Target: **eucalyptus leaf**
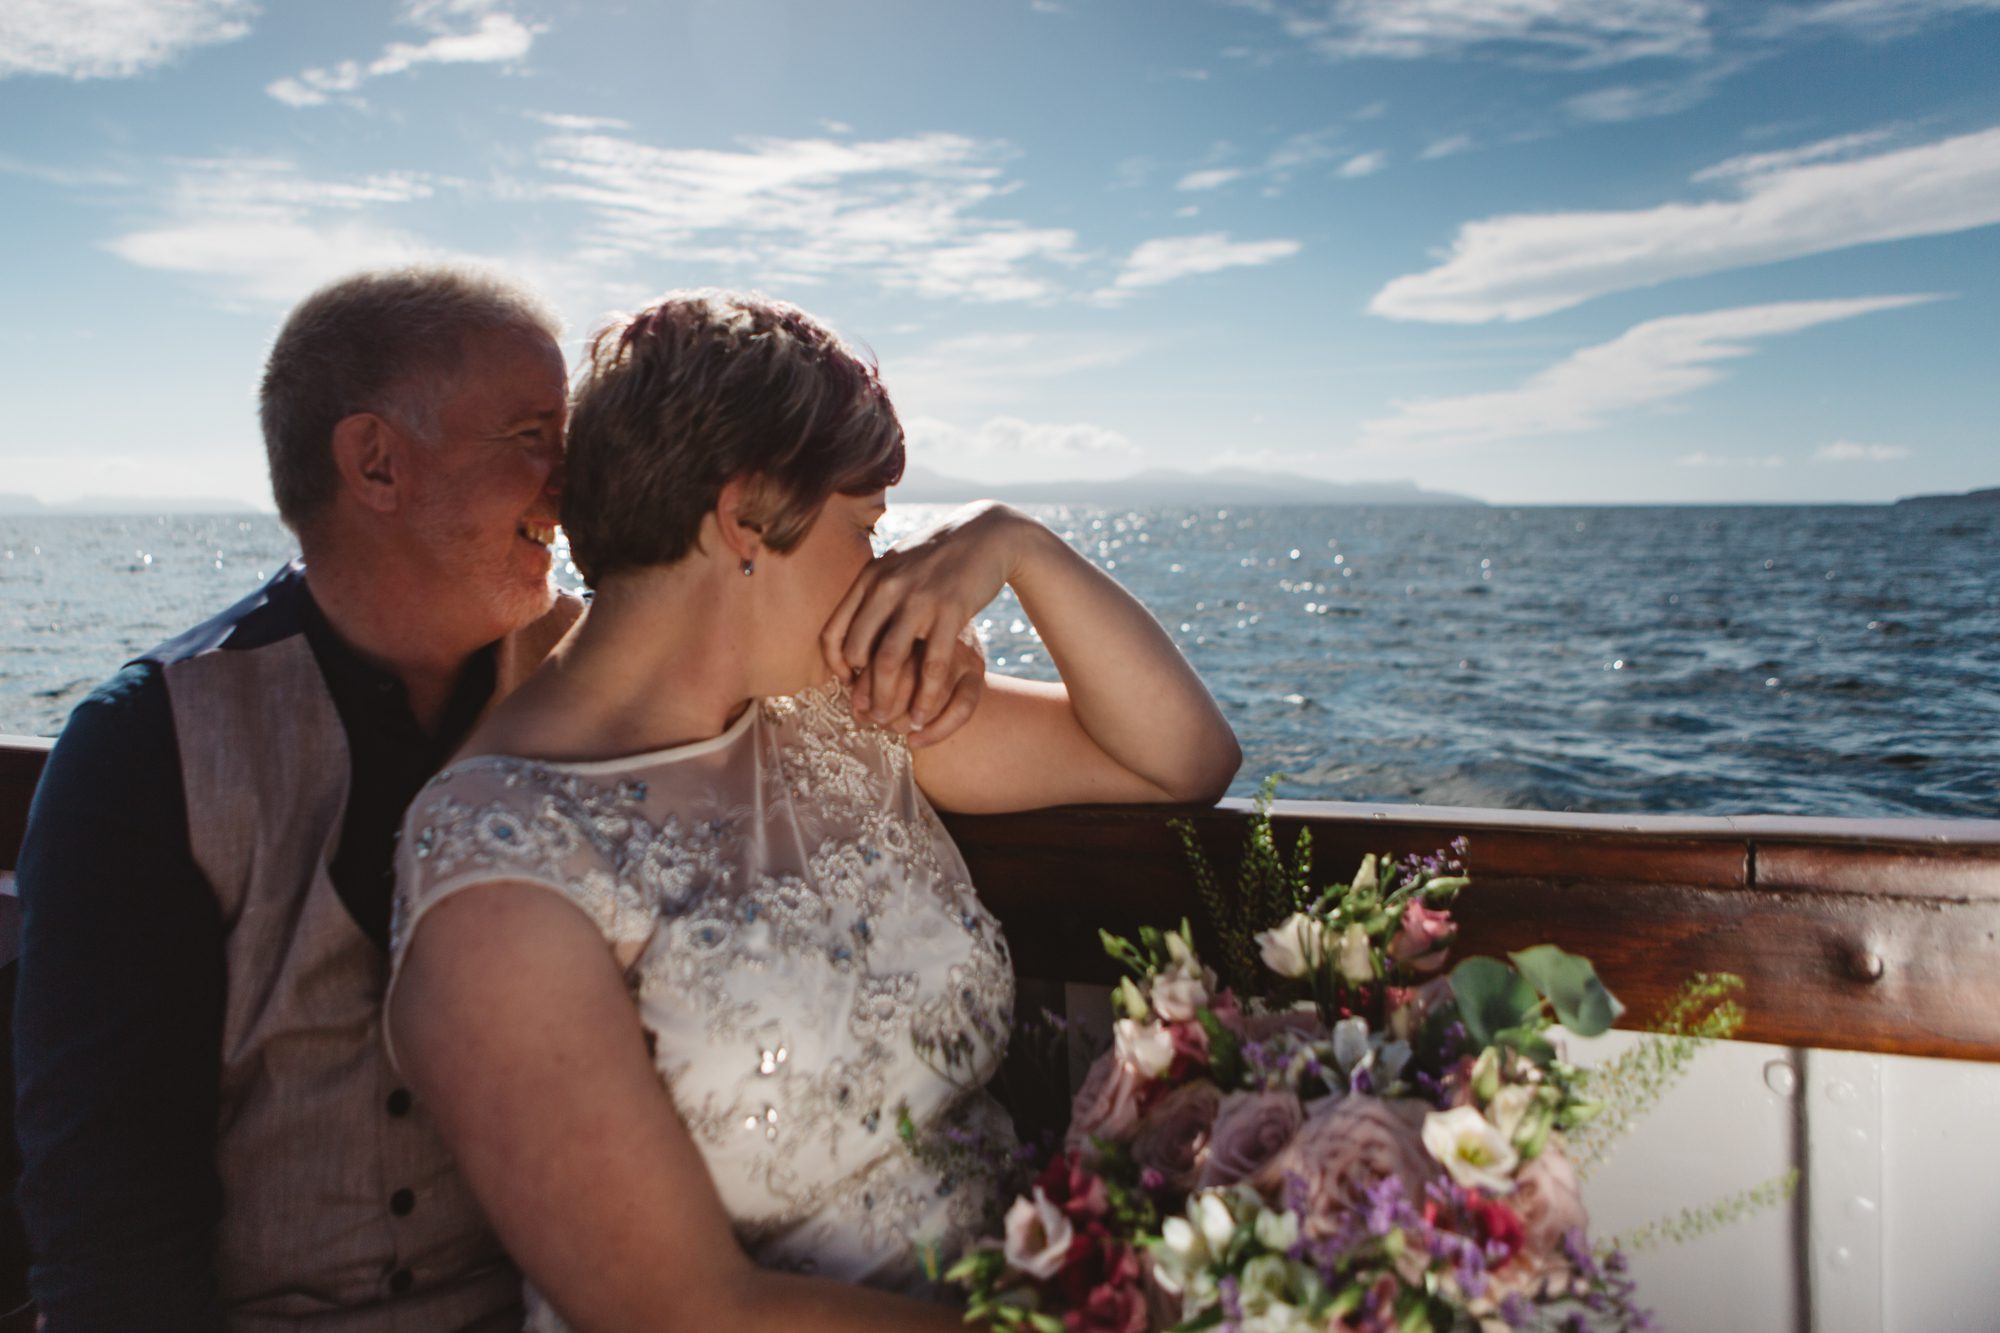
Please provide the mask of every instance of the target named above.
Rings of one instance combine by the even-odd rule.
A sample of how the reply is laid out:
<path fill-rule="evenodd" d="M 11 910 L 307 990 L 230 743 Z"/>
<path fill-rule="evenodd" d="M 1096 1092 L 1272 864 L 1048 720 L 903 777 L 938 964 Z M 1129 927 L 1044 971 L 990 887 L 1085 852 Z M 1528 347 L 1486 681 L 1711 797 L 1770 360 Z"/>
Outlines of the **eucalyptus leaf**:
<path fill-rule="evenodd" d="M 1494 958 L 1475 956 L 1464 960 L 1449 974 L 1450 985 L 1458 1006 L 1459 1017 L 1477 1048 L 1491 1044 L 1500 1031 L 1519 1026 L 1539 1008 L 1539 997 L 1531 984 L 1507 965 Z"/>
<path fill-rule="evenodd" d="M 1588 959 L 1566 952 L 1554 945 L 1539 945 L 1509 955 L 1523 977 L 1552 1004 L 1559 1021 L 1571 1032 L 1582 1037 L 1597 1036 L 1610 1028 L 1624 1008 L 1601 983 Z"/>

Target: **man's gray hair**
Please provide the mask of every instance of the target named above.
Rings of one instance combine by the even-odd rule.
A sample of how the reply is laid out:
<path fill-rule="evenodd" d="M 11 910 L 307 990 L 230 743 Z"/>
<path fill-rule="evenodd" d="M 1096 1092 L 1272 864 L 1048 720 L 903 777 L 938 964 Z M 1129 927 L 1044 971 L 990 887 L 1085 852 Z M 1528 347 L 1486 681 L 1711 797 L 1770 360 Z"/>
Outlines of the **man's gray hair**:
<path fill-rule="evenodd" d="M 491 331 L 522 331 L 560 340 L 561 319 L 537 295 L 495 274 L 460 265 L 425 265 L 361 273 L 324 286 L 294 308 L 272 346 L 260 387 L 260 416 L 276 504 L 283 520 L 296 530 L 328 504 L 339 486 L 331 445 L 334 428 L 345 417 L 364 412 L 380 413 L 423 439 L 435 437 L 440 408 L 462 368 L 468 337 Z"/>

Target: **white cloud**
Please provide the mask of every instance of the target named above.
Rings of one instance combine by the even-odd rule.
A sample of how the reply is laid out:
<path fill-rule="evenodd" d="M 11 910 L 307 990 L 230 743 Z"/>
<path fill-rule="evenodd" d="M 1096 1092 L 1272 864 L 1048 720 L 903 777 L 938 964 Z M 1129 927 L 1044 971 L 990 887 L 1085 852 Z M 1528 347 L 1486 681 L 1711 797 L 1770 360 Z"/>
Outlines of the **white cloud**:
<path fill-rule="evenodd" d="M 1236 0 L 1237 5 L 1274 17 L 1286 33 L 1325 58 L 1431 59 L 1478 55 L 1574 69 L 1600 67 L 1643 58 L 1703 56 L 1712 48 L 1707 6 L 1699 0 Z"/>
<path fill-rule="evenodd" d="M 1429 270 L 1395 278 L 1375 294 L 1369 309 L 1390 318 L 1456 323 L 1527 319 L 1568 308 L 1594 297 L 1680 278 L 1805 256 L 1867 243 L 1953 232 L 2000 222 L 2000 127 L 1916 147 L 1846 161 L 1784 166 L 1730 179 L 1740 198 L 1627 211 L 1501 215 L 1463 224 L 1444 261 Z"/>
<path fill-rule="evenodd" d="M 403 73 L 422 64 L 499 63 L 518 61 L 528 53 L 542 27 L 525 22 L 502 7 L 505 0 L 413 0 L 405 5 L 404 21 L 428 30 L 432 35 L 422 43 L 393 42 L 368 64 L 349 59 L 330 66 L 310 68 L 267 85 L 267 94 L 294 107 L 318 106 L 347 95 L 371 79 Z"/>
<path fill-rule="evenodd" d="M 1780 455 L 1716 455 L 1702 450 L 1677 457 L 1674 461 L 1677 466 L 1700 468 L 1777 468 L 1785 465 L 1786 460 Z"/>
<path fill-rule="evenodd" d="M 1689 178 L 1695 183 L 1765 175 L 1813 162 L 1850 157 L 1856 150 L 1882 142 L 1893 134 L 1890 129 L 1877 129 L 1825 139 L 1796 148 L 1736 156 L 1698 171 Z"/>
<path fill-rule="evenodd" d="M 1813 455 L 1813 462 L 1867 462 L 1876 463 L 1897 461 L 1910 457 L 1911 450 L 1905 446 L 1861 443 L 1842 440 L 1820 446 Z"/>
<path fill-rule="evenodd" d="M 1190 236 L 1148 240 L 1133 250 L 1110 290 L 1099 292 L 1100 297 L 1108 297 L 1198 274 L 1212 273 L 1234 267 L 1263 265 L 1292 256 L 1302 248 L 1297 240 L 1283 239 L 1249 242 L 1232 242 L 1225 233 L 1219 232 Z"/>
<path fill-rule="evenodd" d="M 1337 173 L 1340 177 L 1350 179 L 1363 177 L 1377 172 L 1386 164 L 1387 154 L 1380 149 L 1355 155 L 1342 164 Z"/>
<path fill-rule="evenodd" d="M 1183 176 L 1174 187 L 1181 191 L 1204 191 L 1219 187 L 1241 177 L 1243 173 L 1240 169 L 1216 168 L 1191 172 Z"/>
<path fill-rule="evenodd" d="M 320 283 L 356 269 L 437 256 L 440 252 L 403 230 L 382 224 L 375 215 L 382 210 L 432 197 L 436 185 L 428 178 L 407 173 L 384 173 L 347 180 L 312 180 L 286 160 L 231 158 L 180 162 L 159 222 L 113 238 L 106 247 L 132 264 L 216 279 L 229 298 L 281 304 L 293 301 Z"/>
<path fill-rule="evenodd" d="M 993 417 L 970 431 L 935 418 L 917 418 L 907 422 L 905 429 L 913 454 L 927 462 L 948 466 L 952 459 L 970 456 L 1030 457 L 1043 459 L 1126 458 L 1138 455 L 1138 447 L 1122 433 L 1090 423 L 1036 423 L 1009 416 Z"/>
<path fill-rule="evenodd" d="M 1599 429 L 1618 414 L 1692 393 L 1723 377 L 1718 364 L 1751 355 L 1753 341 L 1795 332 L 1814 326 L 1938 299 L 1932 295 L 1913 294 L 1866 298 L 1779 303 L 1667 317 L 1641 323 L 1609 342 L 1580 350 L 1513 389 L 1402 403 L 1395 416 L 1367 422 L 1362 427 L 1362 447 L 1379 450 L 1447 451 L 1515 439 Z"/>
<path fill-rule="evenodd" d="M 2000 0 L 1827 0 L 1823 3 L 1777 7 L 1758 27 L 1766 35 L 1781 36 L 1802 30 L 1836 30 L 1870 39 L 1883 40 L 1906 35 L 1940 19 L 1957 14 L 2000 11 Z"/>
<path fill-rule="evenodd" d="M 168 63 L 190 49 L 238 39 L 247 33 L 259 7 L 253 0 L 6 0 L 0 7 L 0 78 L 24 74 L 54 75 L 76 79 L 127 77 Z"/>
<path fill-rule="evenodd" d="M 961 418 L 979 409 L 1019 401 L 1032 385 L 1127 363 L 1145 349 L 1142 341 L 1109 333 L 1079 332 L 976 334 L 946 339 L 920 352 L 882 358 L 882 375 L 894 398 L 907 415 Z"/>
<path fill-rule="evenodd" d="M 1432 142 L 1423 149 L 1419 155 L 1422 160 L 1434 160 L 1469 150 L 1474 146 L 1474 141 L 1469 134 L 1455 134 Z"/>
<path fill-rule="evenodd" d="M 876 141 L 753 139 L 732 150 L 662 148 L 611 132 L 561 132 L 538 144 L 539 165 L 555 178 L 543 194 L 581 203 L 595 219 L 582 244 L 657 272 L 689 262 L 739 271 L 744 278 L 795 285 L 864 274 L 889 288 L 935 297 L 983 301 L 1036 300 L 1057 294 L 1047 269 L 1078 262 L 1075 232 L 986 216 L 983 210 L 1012 189 L 1002 165 L 1013 153 L 1007 145 L 936 132 Z"/>
<path fill-rule="evenodd" d="M 1689 109 L 1707 99 L 1721 79 L 1739 67 L 1733 65 L 1713 67 L 1683 79 L 1608 86 L 1570 97 L 1563 102 L 1564 108 L 1573 119 L 1590 124 L 1610 124 L 1674 114 Z"/>

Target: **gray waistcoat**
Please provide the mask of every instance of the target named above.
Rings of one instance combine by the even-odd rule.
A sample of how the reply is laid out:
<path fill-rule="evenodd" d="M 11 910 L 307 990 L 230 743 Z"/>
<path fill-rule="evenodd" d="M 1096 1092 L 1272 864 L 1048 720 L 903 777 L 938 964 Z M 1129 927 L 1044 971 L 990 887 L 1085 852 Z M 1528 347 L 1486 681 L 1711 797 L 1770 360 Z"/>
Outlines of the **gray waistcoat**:
<path fill-rule="evenodd" d="M 225 624 L 191 654 L 161 654 L 182 764 L 194 857 L 218 896 L 226 938 L 226 986 L 217 1154 L 223 1194 L 217 1262 L 222 1298 L 234 1333 L 429 1333 L 520 1328 L 520 1285 L 421 1105 L 411 1106 L 385 1059 L 380 1014 L 389 960 L 354 924 L 329 875 L 348 796 L 350 765 L 344 732 L 306 637 L 297 632 L 253 648 L 228 647 Z M 530 672 L 575 617 L 580 603 L 566 598 L 550 616 L 502 643 L 496 670 L 496 699 Z"/>

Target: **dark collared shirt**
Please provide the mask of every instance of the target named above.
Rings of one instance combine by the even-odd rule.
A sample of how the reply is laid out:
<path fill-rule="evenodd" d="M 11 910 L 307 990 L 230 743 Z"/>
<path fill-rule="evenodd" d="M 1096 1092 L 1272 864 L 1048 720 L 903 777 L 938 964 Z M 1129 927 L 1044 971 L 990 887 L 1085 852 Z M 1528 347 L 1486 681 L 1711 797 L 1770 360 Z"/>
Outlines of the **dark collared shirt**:
<path fill-rule="evenodd" d="M 17 1197 L 36 1257 L 31 1288 L 52 1333 L 138 1329 L 215 1331 L 223 1327 L 214 1270 L 215 1229 L 222 1199 L 214 1160 L 224 1002 L 224 937 L 215 895 L 192 858 L 182 771 L 162 669 L 143 659 L 128 666 L 78 705 L 50 757 L 34 801 L 16 875 L 25 916 L 15 1026 L 18 1132 L 25 1164 Z M 330 627 L 296 572 L 267 588 L 268 600 L 236 627 L 247 643 L 304 633 L 341 718 L 350 753 L 350 794 L 330 875 L 356 924 L 385 949 L 393 887 L 393 845 L 405 806 L 466 735 L 493 692 L 496 652 L 491 646 L 468 661 L 434 735 L 418 726 L 399 679 L 361 659 Z"/>

